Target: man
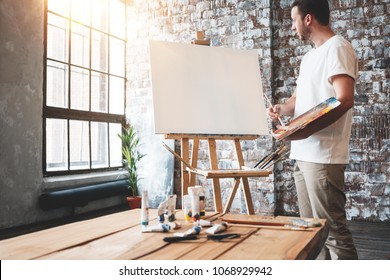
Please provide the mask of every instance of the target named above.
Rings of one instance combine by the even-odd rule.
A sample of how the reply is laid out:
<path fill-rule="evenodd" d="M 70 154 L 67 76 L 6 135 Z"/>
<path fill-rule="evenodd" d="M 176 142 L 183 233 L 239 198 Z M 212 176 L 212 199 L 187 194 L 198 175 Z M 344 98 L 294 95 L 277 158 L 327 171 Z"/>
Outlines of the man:
<path fill-rule="evenodd" d="M 346 165 L 349 161 L 349 142 L 351 131 L 352 111 L 354 96 L 354 84 L 357 77 L 357 64 L 355 52 L 349 42 L 334 33 L 329 24 L 329 5 L 327 0 L 298 0 L 293 3 L 291 12 L 292 28 L 297 34 L 301 40 L 310 40 L 315 46 L 302 59 L 297 85 L 295 92 L 285 103 L 275 105 L 267 109 L 269 117 L 275 121 L 282 115 L 287 115 L 296 117 L 330 97 L 335 97 L 341 104 L 326 115 L 285 139 L 292 140 L 290 158 L 295 159 L 294 178 L 297 190 L 299 210 L 301 217 L 315 217 L 327 219 L 329 227 L 329 235 L 319 258 L 330 259 L 357 259 L 357 253 L 353 243 L 352 236 L 346 225 L 344 182 L 344 173 Z"/>

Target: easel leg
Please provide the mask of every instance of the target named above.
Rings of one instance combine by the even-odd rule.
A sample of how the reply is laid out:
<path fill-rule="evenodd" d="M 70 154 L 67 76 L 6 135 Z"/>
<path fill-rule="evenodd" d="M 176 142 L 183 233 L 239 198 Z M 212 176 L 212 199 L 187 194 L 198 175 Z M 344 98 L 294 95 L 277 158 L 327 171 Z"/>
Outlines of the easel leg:
<path fill-rule="evenodd" d="M 191 157 L 191 166 L 195 168 L 197 168 L 197 164 L 199 147 L 199 138 L 195 138 L 194 137 L 193 142 Z M 189 177 L 189 186 L 193 186 L 195 185 L 195 181 L 196 175 L 195 173 L 190 172 Z"/>
<path fill-rule="evenodd" d="M 189 173 L 186 169 L 186 166 L 182 163 L 181 164 L 181 169 L 182 193 L 182 197 L 187 194 L 188 194 L 189 180 Z M 181 141 L 181 156 L 187 163 L 189 159 L 189 138 L 182 138 Z"/>
<path fill-rule="evenodd" d="M 223 211 L 222 206 L 221 193 L 220 186 L 220 182 L 218 178 L 213 178 L 213 187 L 214 201 L 215 211 L 220 213 Z M 211 169 L 216 170 L 218 170 L 218 163 L 216 149 L 216 140 L 214 139 L 208 139 L 209 151 L 209 160 L 210 158 Z"/>
<path fill-rule="evenodd" d="M 243 177 L 242 180 L 243 184 L 243 188 L 244 196 L 248 213 L 249 214 L 254 214 L 254 210 L 252 200 L 249 186 L 249 182 L 247 177 Z M 240 141 L 239 139 L 235 139 L 234 142 L 235 143 L 236 155 L 239 163 L 240 169 L 242 165 L 243 167 L 244 165 L 244 161 L 241 148 Z"/>
<path fill-rule="evenodd" d="M 230 211 L 231 206 L 234 199 L 237 191 L 240 184 L 240 177 L 236 178 L 234 178 L 234 182 L 235 182 L 230 195 L 224 208 L 223 214 L 224 212 L 224 214 Z"/>
<path fill-rule="evenodd" d="M 243 189 L 245 201 L 246 202 L 247 212 L 249 215 L 253 215 L 254 214 L 254 210 L 252 201 L 251 196 L 248 179 L 247 177 L 243 177 L 242 179 L 243 183 Z"/>

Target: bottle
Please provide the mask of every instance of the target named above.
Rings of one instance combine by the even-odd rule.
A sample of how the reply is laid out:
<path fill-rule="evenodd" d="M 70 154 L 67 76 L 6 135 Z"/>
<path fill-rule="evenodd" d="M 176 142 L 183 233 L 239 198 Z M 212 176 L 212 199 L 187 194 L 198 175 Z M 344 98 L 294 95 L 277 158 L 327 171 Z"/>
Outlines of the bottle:
<path fill-rule="evenodd" d="M 148 194 L 147 190 L 143 190 L 142 194 L 141 211 L 141 225 L 143 228 L 148 226 L 149 222 L 149 216 L 148 199 Z"/>
<path fill-rule="evenodd" d="M 204 188 L 201 186 L 199 186 L 199 211 L 200 217 L 204 217 L 205 215 L 205 197 Z"/>

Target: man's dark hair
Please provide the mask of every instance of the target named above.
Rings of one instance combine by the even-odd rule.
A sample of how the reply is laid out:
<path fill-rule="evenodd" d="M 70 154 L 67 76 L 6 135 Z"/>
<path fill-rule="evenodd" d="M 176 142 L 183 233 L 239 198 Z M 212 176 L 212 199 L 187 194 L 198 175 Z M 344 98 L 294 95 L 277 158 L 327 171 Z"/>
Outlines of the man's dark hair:
<path fill-rule="evenodd" d="M 325 26 L 329 24 L 330 11 L 328 1 L 326 0 L 297 0 L 293 2 L 292 7 L 297 7 L 302 19 L 308 14 L 309 14 L 313 15 L 320 24 Z"/>

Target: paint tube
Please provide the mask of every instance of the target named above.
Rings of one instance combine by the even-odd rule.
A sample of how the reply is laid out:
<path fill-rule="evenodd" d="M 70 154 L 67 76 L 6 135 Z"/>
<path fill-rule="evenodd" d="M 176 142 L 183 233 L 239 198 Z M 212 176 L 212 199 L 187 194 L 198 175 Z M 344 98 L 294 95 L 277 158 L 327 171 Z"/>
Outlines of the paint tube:
<path fill-rule="evenodd" d="M 148 198 L 148 194 L 147 190 L 143 190 L 142 194 L 141 215 L 141 226 L 146 227 L 144 226 L 148 226 L 149 222 L 149 215 Z"/>
<path fill-rule="evenodd" d="M 198 222 L 198 225 L 202 227 L 210 227 L 214 225 L 213 223 L 207 220 L 200 219 Z"/>
<path fill-rule="evenodd" d="M 168 220 L 169 222 L 173 222 L 175 220 L 175 216 L 176 202 L 177 195 L 170 195 L 168 198 L 168 206 L 167 211 L 168 209 L 167 217 L 168 215 Z"/>
<path fill-rule="evenodd" d="M 169 200 L 164 200 L 166 201 L 161 202 L 159 206 L 158 207 L 158 216 L 157 218 L 159 223 L 164 223 L 165 219 L 165 211 L 167 207 L 168 201 Z"/>
<path fill-rule="evenodd" d="M 183 205 L 184 217 L 187 223 L 191 221 L 192 214 L 191 203 L 191 199 L 189 194 L 183 196 Z"/>
<path fill-rule="evenodd" d="M 161 223 L 155 226 L 146 226 L 142 228 L 142 232 L 144 233 L 151 232 L 167 232 L 171 230 L 171 225 L 169 224 L 163 224 Z"/>
<path fill-rule="evenodd" d="M 227 223 L 223 222 L 219 224 L 217 224 L 215 225 L 205 231 L 206 233 L 211 234 L 215 234 L 220 233 L 226 230 L 228 227 Z"/>
<path fill-rule="evenodd" d="M 204 217 L 205 215 L 205 199 L 204 188 L 202 186 L 198 186 L 199 190 L 199 211 L 200 217 Z"/>
<path fill-rule="evenodd" d="M 181 228 L 181 223 L 176 221 L 173 222 L 168 223 L 168 225 L 169 225 L 171 229 L 177 229 Z"/>
<path fill-rule="evenodd" d="M 186 231 L 178 233 L 174 233 L 174 236 L 182 237 L 190 235 L 196 235 L 200 233 L 201 229 L 201 227 L 199 226 L 194 226 L 194 227 Z"/>
<path fill-rule="evenodd" d="M 197 187 L 189 187 L 188 190 L 191 200 L 192 216 L 192 220 L 193 222 L 197 222 L 200 218 L 199 201 L 199 188 Z"/>

